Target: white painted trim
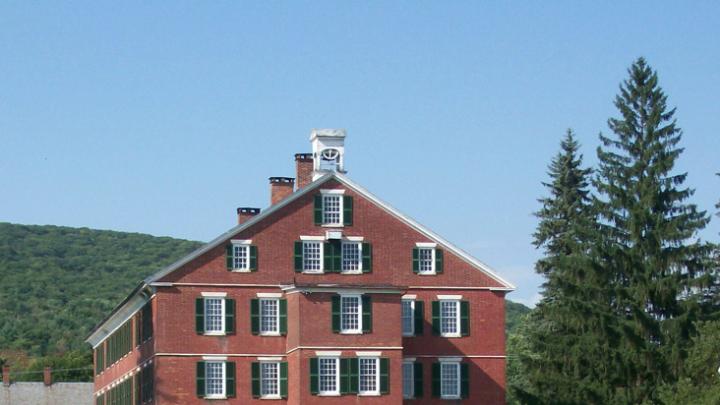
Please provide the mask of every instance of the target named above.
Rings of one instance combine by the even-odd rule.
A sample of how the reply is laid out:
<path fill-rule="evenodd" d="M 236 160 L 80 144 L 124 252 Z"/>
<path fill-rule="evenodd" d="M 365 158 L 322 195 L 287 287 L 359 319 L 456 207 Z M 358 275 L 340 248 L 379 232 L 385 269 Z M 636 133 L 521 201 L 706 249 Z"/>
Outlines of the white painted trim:
<path fill-rule="evenodd" d="M 282 293 L 271 293 L 263 292 L 259 292 L 255 295 L 259 298 L 280 298 L 282 297 Z"/>
<path fill-rule="evenodd" d="M 218 362 L 223 361 L 227 361 L 227 356 L 213 356 L 209 355 L 207 356 L 203 356 L 202 359 L 208 361 L 216 361 Z"/>
<path fill-rule="evenodd" d="M 228 293 L 224 292 L 201 292 L 201 296 L 204 297 L 226 297 Z"/>
<path fill-rule="evenodd" d="M 320 193 L 323 194 L 337 194 L 341 195 L 345 194 L 345 189 L 320 189 Z"/>
<path fill-rule="evenodd" d="M 342 351 L 316 351 L 315 354 L 316 356 L 333 357 L 337 357 L 341 356 Z"/>
<path fill-rule="evenodd" d="M 417 242 L 416 245 L 416 247 L 421 248 L 435 248 L 437 247 L 437 243 L 433 242 Z"/>
<path fill-rule="evenodd" d="M 182 283 L 173 283 L 174 286 L 204 287 L 224 287 L 247 288 L 280 288 L 285 285 L 279 284 L 249 284 L 243 283 L 239 284 L 233 283 L 196 283 L 184 282 Z"/>
<path fill-rule="evenodd" d="M 380 351 L 358 351 L 355 353 L 357 357 L 378 357 L 382 355 L 382 352 Z"/>
<path fill-rule="evenodd" d="M 383 288 L 379 289 L 367 288 L 358 288 L 356 287 L 346 288 L 342 285 L 336 285 L 319 285 L 315 287 L 298 287 L 293 285 L 289 286 L 285 286 L 282 288 L 286 295 L 296 293 L 301 293 L 308 292 L 312 293 L 317 292 L 328 292 L 346 295 L 350 295 L 354 294 L 358 295 L 367 294 L 400 294 L 404 291 L 399 286 L 397 289 Z M 346 273 L 350 275 L 354 273 Z"/>
<path fill-rule="evenodd" d="M 268 362 L 273 362 L 280 361 L 282 360 L 283 356 L 264 356 L 262 357 L 257 357 L 258 362 L 259 361 Z"/>
<path fill-rule="evenodd" d="M 231 239 L 231 244 L 236 245 L 250 245 L 252 244 L 252 240 L 245 240 L 235 239 Z"/>
<path fill-rule="evenodd" d="M 440 300 L 460 300 L 464 297 L 461 295 L 437 295 L 437 298 Z"/>
<path fill-rule="evenodd" d="M 321 350 L 326 349 L 345 350 L 349 351 L 375 349 L 376 350 L 403 350 L 402 346 L 375 347 L 359 346 L 297 346 L 285 352 L 288 354 L 298 350 Z"/>
<path fill-rule="evenodd" d="M 416 360 L 416 358 L 414 357 L 403 357 L 403 362 L 412 363 L 410 362 L 415 362 Z"/>
<path fill-rule="evenodd" d="M 311 236 L 301 235 L 300 238 L 300 240 L 305 241 L 325 241 L 327 237 L 323 236 Z"/>
<path fill-rule="evenodd" d="M 488 287 L 466 286 L 408 286 L 407 289 L 409 290 L 416 289 L 449 290 L 479 290 L 500 291 L 515 291 L 512 289 L 503 288 L 495 287 Z"/>
<path fill-rule="evenodd" d="M 400 299 L 405 300 L 415 300 L 417 299 L 417 295 L 413 294 L 406 294 L 400 297 L 402 298 Z"/>
<path fill-rule="evenodd" d="M 351 242 L 362 242 L 364 241 L 364 237 L 362 236 L 345 236 L 344 239 Z"/>
<path fill-rule="evenodd" d="M 325 235 L 325 239 L 328 240 L 340 240 L 344 237 L 343 236 L 342 230 L 326 230 Z"/>
<path fill-rule="evenodd" d="M 440 362 L 460 362 L 462 361 L 462 357 L 457 357 L 439 357 L 438 360 Z"/>
<path fill-rule="evenodd" d="M 153 282 L 149 284 L 149 285 L 153 287 L 171 287 L 175 284 L 171 282 Z"/>
<path fill-rule="evenodd" d="M 163 357 L 191 357 L 214 356 L 218 356 L 217 354 L 197 353 L 157 353 L 152 356 Z M 285 357 L 285 354 L 272 354 L 250 353 L 222 353 L 222 356 L 231 357 L 257 357 L 261 356 L 276 357 Z"/>

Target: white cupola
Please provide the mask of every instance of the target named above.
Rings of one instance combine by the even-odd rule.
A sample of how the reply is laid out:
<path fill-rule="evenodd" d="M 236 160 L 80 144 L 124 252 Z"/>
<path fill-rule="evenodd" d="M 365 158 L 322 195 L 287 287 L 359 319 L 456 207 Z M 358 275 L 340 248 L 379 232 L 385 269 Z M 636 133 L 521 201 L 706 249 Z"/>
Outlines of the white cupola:
<path fill-rule="evenodd" d="M 344 142 L 347 132 L 343 129 L 312 129 L 310 139 L 312 145 L 313 167 L 313 181 L 320 177 L 326 173 L 330 172 L 347 173 L 344 169 Z"/>

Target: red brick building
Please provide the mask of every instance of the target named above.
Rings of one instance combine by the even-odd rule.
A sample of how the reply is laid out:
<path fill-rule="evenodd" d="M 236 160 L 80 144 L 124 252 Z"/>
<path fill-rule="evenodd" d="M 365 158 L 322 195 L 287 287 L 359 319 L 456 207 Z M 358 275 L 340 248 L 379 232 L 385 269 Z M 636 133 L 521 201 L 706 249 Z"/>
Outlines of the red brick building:
<path fill-rule="evenodd" d="M 274 403 L 301 404 L 430 404 L 463 403 L 504 404 L 505 395 L 504 296 L 514 287 L 473 257 L 391 207 L 344 175 L 344 130 L 314 130 L 311 136 L 313 154 L 296 154 L 297 178 L 270 177 L 271 206 L 264 211 L 252 208 L 238 208 L 238 225 L 184 258 L 144 280 L 87 338 L 95 353 L 95 394 L 98 404 L 251 404 Z"/>

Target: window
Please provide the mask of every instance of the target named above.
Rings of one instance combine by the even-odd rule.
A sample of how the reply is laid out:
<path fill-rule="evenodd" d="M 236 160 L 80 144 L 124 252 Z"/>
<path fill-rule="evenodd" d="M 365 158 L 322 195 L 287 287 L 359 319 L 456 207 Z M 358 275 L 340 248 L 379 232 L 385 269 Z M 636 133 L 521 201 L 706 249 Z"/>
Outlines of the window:
<path fill-rule="evenodd" d="M 280 366 L 279 362 L 264 362 L 260 363 L 261 379 L 261 397 L 268 398 L 280 398 L 280 374 L 279 370 Z"/>
<path fill-rule="evenodd" d="M 341 333 L 361 333 L 362 331 L 360 314 L 362 313 L 361 297 L 356 295 L 343 295 L 341 298 L 341 323 L 340 327 Z"/>
<path fill-rule="evenodd" d="M 459 301 L 440 301 L 440 330 L 442 336 L 460 336 L 459 325 L 460 321 Z"/>
<path fill-rule="evenodd" d="M 403 393 L 403 398 L 409 399 L 414 397 L 415 388 L 414 385 L 414 362 L 407 361 L 403 362 L 402 371 Z"/>
<path fill-rule="evenodd" d="M 367 358 L 361 357 L 359 360 L 359 395 L 375 395 L 379 394 L 379 358 Z"/>
<path fill-rule="evenodd" d="M 260 299 L 260 334 L 279 334 L 279 299 Z"/>
<path fill-rule="evenodd" d="M 232 269 L 237 270 L 249 270 L 249 245 L 233 244 L 233 253 L 232 257 L 233 263 Z"/>
<path fill-rule="evenodd" d="M 338 366 L 339 358 L 319 358 L 319 395 L 335 395 L 339 394 L 339 379 Z"/>
<path fill-rule="evenodd" d="M 322 243 L 318 241 L 303 241 L 302 245 L 303 247 L 303 270 L 311 272 L 322 272 Z"/>
<path fill-rule="evenodd" d="M 322 194 L 322 205 L 323 219 L 322 223 L 325 225 L 342 225 L 342 195 L 334 194 Z"/>
<path fill-rule="evenodd" d="M 419 264 L 419 274 L 432 274 L 435 272 L 434 263 L 434 258 L 435 248 L 418 248 Z"/>
<path fill-rule="evenodd" d="M 225 300 L 221 298 L 204 298 L 205 310 L 205 321 L 204 330 L 206 334 L 221 333 L 225 333 L 224 316 L 224 308 Z"/>
<path fill-rule="evenodd" d="M 342 272 L 360 272 L 362 269 L 362 243 L 356 242 L 350 242 L 342 241 Z"/>
<path fill-rule="evenodd" d="M 405 336 L 412 336 L 414 333 L 414 312 L 415 300 L 404 299 L 401 301 L 402 305 L 402 319 L 401 317 L 402 325 L 402 334 Z"/>
<path fill-rule="evenodd" d="M 225 362 L 205 362 L 205 398 L 225 398 Z"/>
<path fill-rule="evenodd" d="M 441 362 L 440 365 L 441 376 L 440 374 L 441 392 L 441 397 L 447 399 L 456 399 L 460 397 L 460 380 L 461 382 L 460 373 L 460 364 L 455 362 Z"/>

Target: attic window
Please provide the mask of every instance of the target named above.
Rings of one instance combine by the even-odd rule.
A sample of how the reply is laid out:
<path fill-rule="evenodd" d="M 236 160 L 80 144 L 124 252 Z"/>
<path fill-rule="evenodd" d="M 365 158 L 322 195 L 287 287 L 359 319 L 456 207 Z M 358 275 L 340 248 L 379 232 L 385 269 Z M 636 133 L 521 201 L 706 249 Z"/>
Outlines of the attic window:
<path fill-rule="evenodd" d="M 320 158 L 320 170 L 336 172 L 340 164 L 340 152 L 336 149 L 329 148 L 322 150 Z"/>

